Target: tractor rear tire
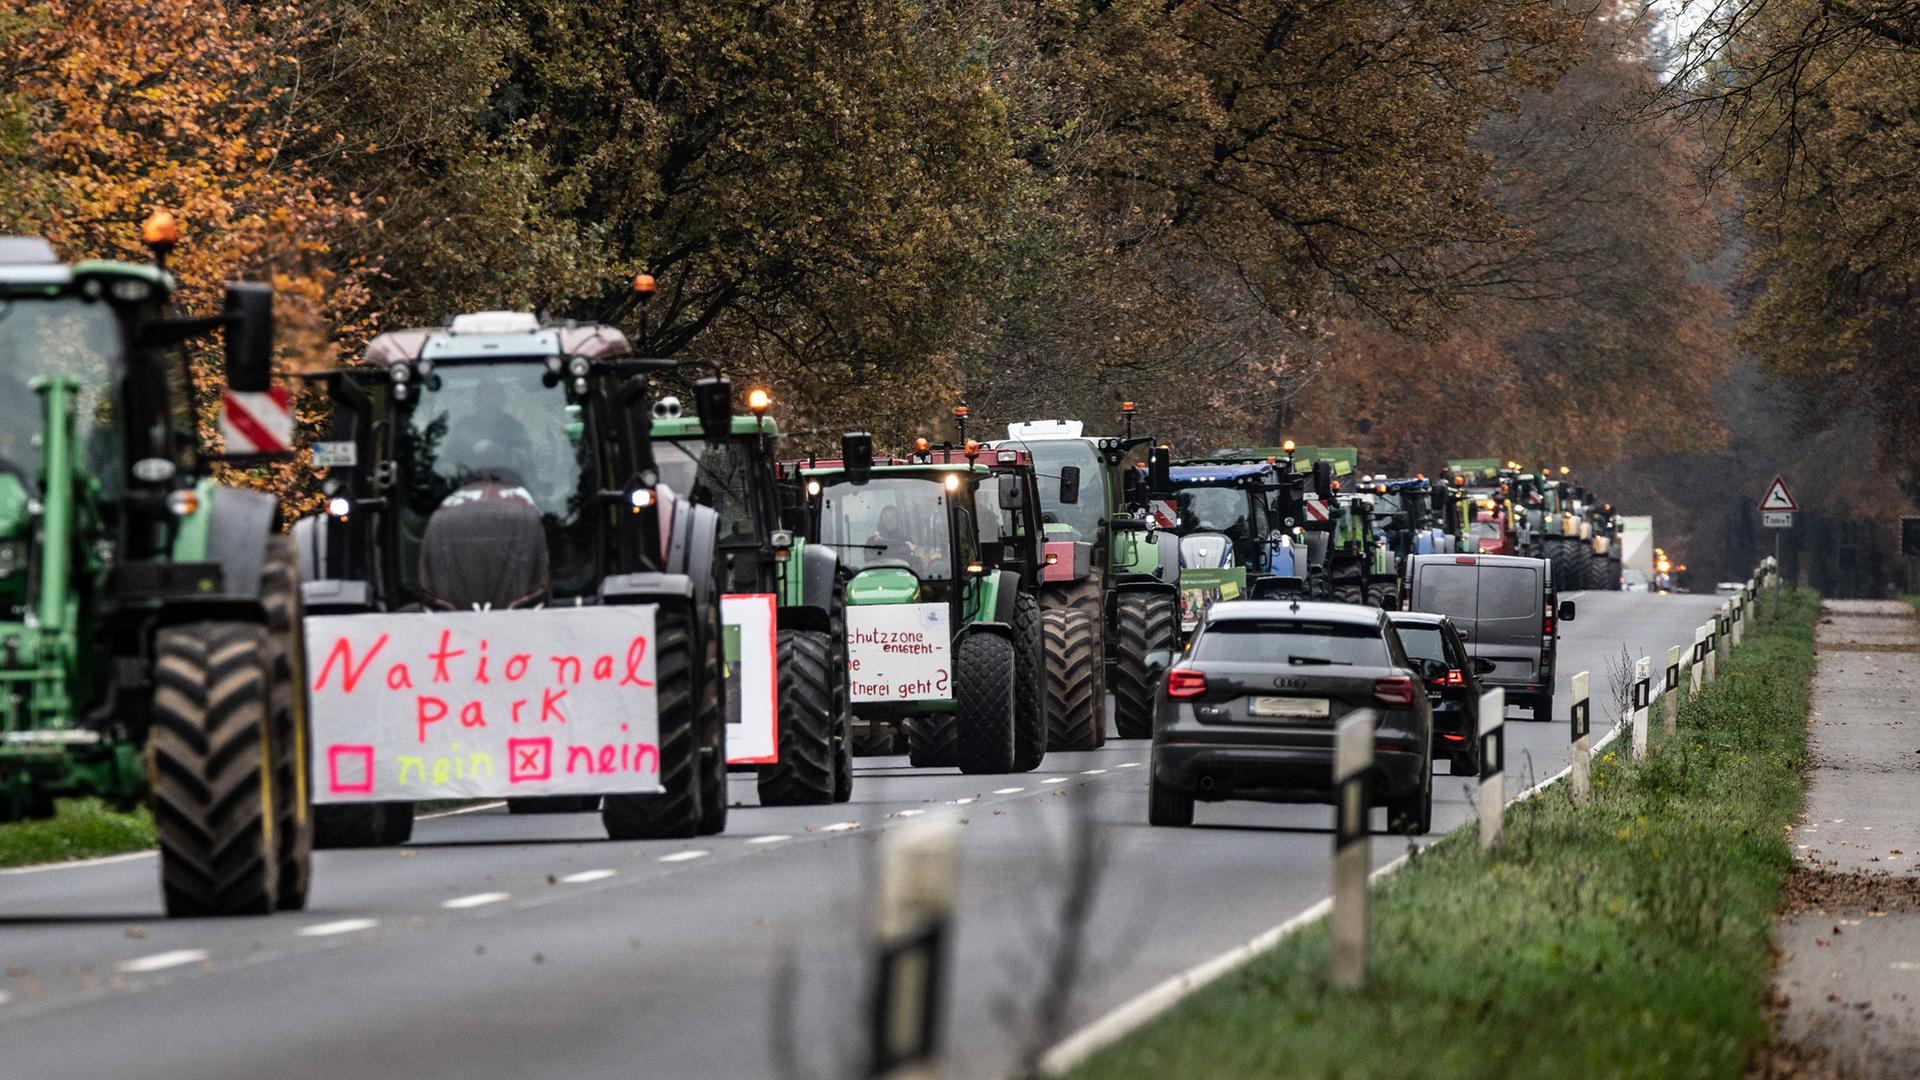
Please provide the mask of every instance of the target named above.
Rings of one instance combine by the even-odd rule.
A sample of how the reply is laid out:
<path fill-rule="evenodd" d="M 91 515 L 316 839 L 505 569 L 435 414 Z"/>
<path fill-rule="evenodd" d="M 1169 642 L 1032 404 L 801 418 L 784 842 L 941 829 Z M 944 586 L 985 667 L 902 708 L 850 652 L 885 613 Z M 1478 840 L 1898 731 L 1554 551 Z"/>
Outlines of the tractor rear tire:
<path fill-rule="evenodd" d="M 1383 610 L 1393 611 L 1398 609 L 1398 590 L 1393 582 L 1375 582 L 1366 587 L 1366 602 Z"/>
<path fill-rule="evenodd" d="M 1104 704 L 1097 693 L 1103 660 L 1098 653 L 1095 618 L 1080 609 L 1060 608 L 1047 610 L 1043 616 L 1050 749 L 1081 751 L 1099 748 L 1104 727 Z"/>
<path fill-rule="evenodd" d="M 1618 555 L 1610 554 L 1606 560 L 1605 583 L 1602 587 L 1607 591 L 1624 591 L 1622 559 Z"/>
<path fill-rule="evenodd" d="M 954 761 L 963 774 L 1001 774 L 1014 771 L 1017 755 L 1017 729 L 1019 714 L 1016 643 L 989 631 L 979 630 L 963 635 L 955 648 L 956 694 Z"/>
<path fill-rule="evenodd" d="M 656 613 L 656 679 L 658 712 L 659 776 L 664 792 L 653 794 L 608 794 L 601 799 L 601 816 L 610 838 L 618 840 L 693 838 L 701 823 L 701 754 L 699 725 L 702 719 L 693 702 L 696 694 L 691 619 L 685 608 L 663 604 Z"/>
<path fill-rule="evenodd" d="M 778 760 L 757 767 L 757 788 L 761 806 L 817 805 L 832 803 L 836 794 L 838 746 L 835 734 L 833 671 L 830 636 L 820 632 L 781 630 L 777 634 Z"/>
<path fill-rule="evenodd" d="M 1105 744 L 1107 733 L 1108 669 L 1106 643 L 1106 626 L 1102 592 L 1095 578 L 1090 577 L 1062 586 L 1048 586 L 1040 593 L 1043 610 L 1076 610 L 1084 612 L 1090 624 L 1092 634 L 1094 723 L 1095 738 L 1092 744 L 1078 749 L 1096 749 Z M 1056 740 L 1049 745 L 1065 749 Z M 1059 730 L 1052 722 L 1050 712 L 1050 727 Z"/>
<path fill-rule="evenodd" d="M 1354 580 L 1346 580 L 1335 584 L 1333 588 L 1333 599 L 1338 602 L 1353 604 L 1360 604 L 1369 602 L 1364 584 Z"/>
<path fill-rule="evenodd" d="M 1016 692 L 1016 746 L 1012 771 L 1025 773 L 1038 767 L 1049 748 L 1048 674 L 1045 667 L 1042 613 L 1038 600 L 1030 594 L 1022 592 L 1016 596 L 1013 616 Z"/>
<path fill-rule="evenodd" d="M 1590 548 L 1583 542 L 1565 545 L 1564 574 L 1567 589 L 1573 591 L 1582 591 L 1590 588 L 1589 571 L 1592 555 Z"/>
<path fill-rule="evenodd" d="M 162 628 L 154 640 L 152 725 L 148 740 L 149 801 L 155 821 L 165 908 L 171 917 L 264 914 L 275 910 L 280 862 L 272 737 L 272 654 L 268 629 L 259 623 L 208 621 Z"/>
<path fill-rule="evenodd" d="M 957 730 L 953 715 L 943 713 L 910 718 L 905 724 L 909 763 L 914 768 L 933 768 L 952 767 L 956 764 L 955 749 Z"/>
<path fill-rule="evenodd" d="M 1094 577 L 1090 576 L 1067 584 L 1043 586 L 1039 596 L 1042 607 L 1047 610 L 1074 609 L 1088 611 L 1097 617 L 1101 609 L 1101 595 L 1098 583 Z"/>
<path fill-rule="evenodd" d="M 701 770 L 699 835 L 716 835 L 724 832 L 729 810 L 729 776 L 726 746 L 727 713 L 725 695 L 727 688 L 722 677 L 721 648 L 722 624 L 717 601 L 711 607 L 706 636 L 705 663 L 700 675 L 701 704 L 695 716 L 705 718 L 702 727 L 704 734 L 698 759 Z"/>
<path fill-rule="evenodd" d="M 262 573 L 261 600 L 267 616 L 272 678 L 271 713 L 277 841 L 279 859 L 276 904 L 280 910 L 302 910 L 306 905 L 311 879 L 311 855 L 314 839 L 314 821 L 309 788 L 309 725 L 306 711 L 304 639 L 297 549 L 291 537 L 277 534 L 269 540 Z"/>
<path fill-rule="evenodd" d="M 1607 574 L 1611 563 L 1606 555 L 1590 554 L 1586 562 L 1585 579 L 1585 588 L 1590 591 L 1608 591 Z"/>
<path fill-rule="evenodd" d="M 867 722 L 863 734 L 852 734 L 851 738 L 853 755 L 861 757 L 894 755 L 900 752 L 898 748 L 899 734 L 891 722 Z"/>
<path fill-rule="evenodd" d="M 1175 652 L 1179 646 L 1174 597 L 1159 592 L 1131 591 L 1121 593 L 1116 599 L 1117 644 L 1113 686 L 1116 711 L 1116 726 L 1119 738 L 1142 739 L 1151 738 L 1158 681 L 1156 674 L 1147 667 L 1147 654 L 1157 651 Z"/>

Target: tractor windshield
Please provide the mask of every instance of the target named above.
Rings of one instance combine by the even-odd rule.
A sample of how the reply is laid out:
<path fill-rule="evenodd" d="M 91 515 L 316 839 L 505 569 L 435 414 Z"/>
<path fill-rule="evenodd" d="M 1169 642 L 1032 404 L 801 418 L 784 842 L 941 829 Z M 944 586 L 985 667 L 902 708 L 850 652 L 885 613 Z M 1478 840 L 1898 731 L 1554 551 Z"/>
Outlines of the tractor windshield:
<path fill-rule="evenodd" d="M 1045 439 L 1041 440 L 1014 440 L 1001 444 L 1031 453 L 1037 475 L 1042 514 L 1044 523 L 1068 525 L 1073 531 L 1072 540 L 1094 542 L 1109 511 L 1105 494 L 1106 466 L 1098 450 L 1092 443 L 1082 439 Z M 1064 470 L 1070 467 L 1078 470 L 1078 490 L 1064 492 L 1077 496 L 1073 502 L 1062 501 Z M 1070 480 L 1064 487 L 1076 487 Z"/>
<path fill-rule="evenodd" d="M 823 490 L 820 503 L 820 537 L 823 543 L 838 546 L 842 565 L 854 572 L 877 566 L 907 567 L 924 580 L 952 579 L 956 550 L 948 492 L 937 474 L 912 477 L 875 477 L 863 485 L 839 480 Z M 966 538 L 970 548 L 957 552 L 962 558 L 971 559 L 971 537 Z"/>
<path fill-rule="evenodd" d="M 1178 533 L 1184 535 L 1195 532 L 1217 532 L 1242 541 L 1251 537 L 1254 524 L 1252 512 L 1253 493 L 1238 488 L 1224 487 L 1192 487 L 1177 491 Z"/>
<path fill-rule="evenodd" d="M 710 447 L 704 439 L 655 439 L 654 457 L 662 482 L 671 490 L 715 509 L 719 520 L 719 544 L 729 547 L 756 547 L 760 544 L 758 524 L 755 518 L 754 462 L 747 448 L 734 440 Z"/>
<path fill-rule="evenodd" d="M 125 467 L 120 460 L 120 433 L 113 407 L 116 381 L 122 369 L 124 343 L 120 321 L 108 303 L 71 296 L 50 297 L 0 297 L 0 469 L 18 470 L 27 477 L 36 474 L 37 442 L 43 434 L 43 399 L 31 389 L 33 379 L 44 376 L 67 376 L 79 384 L 76 418 L 77 456 L 112 496 L 117 490 Z"/>
<path fill-rule="evenodd" d="M 416 476 L 434 490 L 419 493 L 431 501 L 415 508 L 428 512 L 455 489 L 476 482 L 495 482 L 524 488 L 544 517 L 570 523 L 578 514 L 585 451 L 571 427 L 562 392 L 544 383 L 544 364 L 510 363 L 441 364 L 424 384 L 419 404 L 409 413 Z"/>

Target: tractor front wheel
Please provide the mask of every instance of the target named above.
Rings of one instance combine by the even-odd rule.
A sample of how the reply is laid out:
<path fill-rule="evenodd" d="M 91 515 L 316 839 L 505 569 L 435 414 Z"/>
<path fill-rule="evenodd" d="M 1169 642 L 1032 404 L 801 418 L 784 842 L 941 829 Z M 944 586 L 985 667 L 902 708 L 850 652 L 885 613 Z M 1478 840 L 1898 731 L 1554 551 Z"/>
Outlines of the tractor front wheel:
<path fill-rule="evenodd" d="M 1178 646 L 1174 597 L 1160 592 L 1131 591 L 1122 593 L 1115 599 L 1116 661 L 1113 676 L 1117 731 L 1120 738 L 1142 739 L 1151 737 L 1157 684 L 1156 672 L 1150 669 L 1147 660 L 1148 654 L 1159 651 L 1171 654 Z"/>
<path fill-rule="evenodd" d="M 1099 655 L 1095 618 L 1083 610 L 1061 608 L 1047 610 L 1043 617 L 1046 677 L 1048 697 L 1049 747 L 1080 752 L 1099 748 L 1104 725 L 1104 703 L 1097 692 L 1104 659 Z"/>
<path fill-rule="evenodd" d="M 693 838 L 701 825 L 701 751 L 698 726 L 702 718 L 694 708 L 696 674 L 693 670 L 693 635 L 689 614 L 682 608 L 662 604 L 658 610 L 656 628 L 657 651 L 656 671 L 659 765 L 659 779 L 665 791 L 654 794 L 608 794 L 600 800 L 603 823 L 612 839 L 620 840 Z"/>
<path fill-rule="evenodd" d="M 272 654 L 265 625 L 242 622 L 201 622 L 160 629 L 154 638 L 154 693 L 148 751 L 151 805 L 160 853 L 160 869 L 166 911 L 172 917 L 270 913 L 276 906 L 281 852 L 278 843 L 272 721 Z"/>
<path fill-rule="evenodd" d="M 1044 666 L 1044 646 L 1041 608 L 1035 596 L 1024 592 L 1016 595 L 1013 619 L 1016 692 L 1016 746 L 1012 771 L 1021 772 L 1031 771 L 1041 763 L 1049 746 L 1049 722 L 1047 676 Z"/>
<path fill-rule="evenodd" d="M 962 636 L 955 649 L 956 693 L 954 760 L 963 773 L 982 774 L 1013 772 L 1016 760 L 1018 705 L 1015 642 L 991 632 L 979 630 Z"/>
<path fill-rule="evenodd" d="M 263 567 L 261 598 L 267 617 L 271 678 L 270 720 L 274 765 L 273 779 L 279 864 L 276 903 L 280 910 L 303 910 L 309 890 L 315 825 L 308 786 L 309 737 L 304 686 L 304 637 L 298 573 L 298 553 L 291 536 L 275 535 L 269 542 Z"/>
<path fill-rule="evenodd" d="M 830 638 L 824 633 L 782 629 L 777 635 L 778 754 L 776 762 L 757 766 L 758 799 L 763 806 L 830 804 L 836 796 L 838 749 L 835 733 L 833 674 Z"/>

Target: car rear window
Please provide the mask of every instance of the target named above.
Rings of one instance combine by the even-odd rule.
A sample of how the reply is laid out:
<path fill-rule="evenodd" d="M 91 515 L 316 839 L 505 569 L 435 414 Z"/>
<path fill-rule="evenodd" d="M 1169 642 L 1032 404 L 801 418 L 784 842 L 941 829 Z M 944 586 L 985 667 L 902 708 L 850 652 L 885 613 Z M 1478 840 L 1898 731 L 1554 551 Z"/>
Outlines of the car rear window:
<path fill-rule="evenodd" d="M 1470 621 L 1476 617 L 1475 593 L 1479 577 L 1479 566 L 1451 562 L 1429 563 L 1420 567 L 1414 604 L 1417 610 L 1447 614 Z"/>
<path fill-rule="evenodd" d="M 1396 628 L 1406 653 L 1411 657 L 1429 659 L 1448 662 L 1443 635 L 1439 626 L 1399 624 Z"/>
<path fill-rule="evenodd" d="M 1326 664 L 1377 667 L 1390 666 L 1390 657 L 1385 638 L 1376 625 L 1333 622 L 1243 620 L 1223 620 L 1208 625 L 1195 644 L 1194 658 L 1200 661 L 1289 663 L 1314 666 Z"/>
<path fill-rule="evenodd" d="M 1482 567 L 1478 616 L 1481 620 L 1519 618 L 1541 614 L 1543 602 L 1540 580 L 1537 569 L 1527 566 L 1506 566 L 1491 565 Z"/>

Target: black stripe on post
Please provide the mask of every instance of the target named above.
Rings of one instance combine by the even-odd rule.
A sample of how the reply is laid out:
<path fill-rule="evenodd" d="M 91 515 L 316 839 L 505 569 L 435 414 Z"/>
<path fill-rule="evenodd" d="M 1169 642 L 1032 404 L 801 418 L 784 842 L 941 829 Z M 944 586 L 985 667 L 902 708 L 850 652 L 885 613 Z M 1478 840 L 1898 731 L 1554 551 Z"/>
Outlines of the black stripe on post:
<path fill-rule="evenodd" d="M 1586 699 L 1581 699 L 1574 702 L 1570 709 L 1571 724 L 1572 728 L 1570 742 L 1576 742 L 1590 733 L 1590 701 Z"/>
<path fill-rule="evenodd" d="M 1336 856 L 1352 845 L 1367 840 L 1369 831 L 1368 773 L 1363 771 L 1356 775 L 1340 779 L 1338 787 L 1339 800 L 1336 813 L 1335 852 Z"/>
<path fill-rule="evenodd" d="M 1668 665 L 1665 670 L 1665 690 L 1669 692 L 1676 691 L 1679 686 L 1679 675 L 1680 669 L 1679 665 Z"/>
<path fill-rule="evenodd" d="M 869 1077 L 885 1077 L 901 1067 L 933 1060 L 939 1043 L 943 980 L 941 973 L 945 957 L 947 929 L 945 919 L 929 924 L 914 934 L 884 944 L 877 958 L 876 985 L 872 1003 Z"/>
<path fill-rule="evenodd" d="M 1480 765 L 1480 779 L 1483 783 L 1504 772 L 1504 722 L 1496 725 L 1479 737 Z"/>
<path fill-rule="evenodd" d="M 1633 706 L 1636 710 L 1648 708 L 1651 700 L 1649 678 L 1635 681 L 1633 688 Z"/>

